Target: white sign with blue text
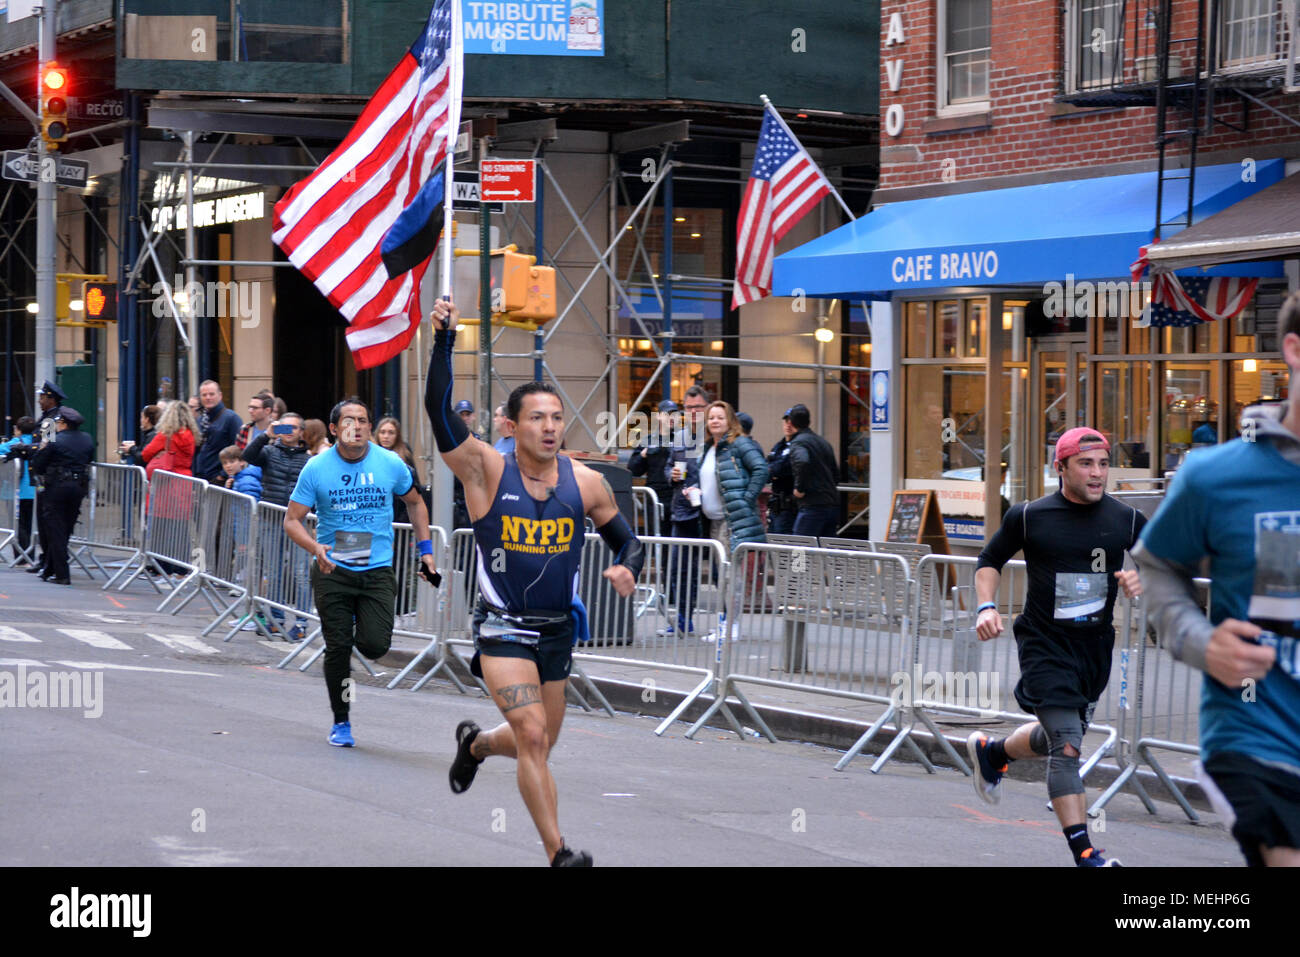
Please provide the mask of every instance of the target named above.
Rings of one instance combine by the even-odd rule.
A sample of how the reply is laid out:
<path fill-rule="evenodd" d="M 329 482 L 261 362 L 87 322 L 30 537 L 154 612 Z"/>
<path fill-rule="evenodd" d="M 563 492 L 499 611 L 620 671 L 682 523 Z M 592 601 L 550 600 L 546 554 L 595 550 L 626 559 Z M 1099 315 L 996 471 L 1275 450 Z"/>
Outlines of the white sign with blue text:
<path fill-rule="evenodd" d="M 462 5 L 464 52 L 468 54 L 498 54 L 548 56 L 603 56 L 603 0 L 464 0 Z"/>
<path fill-rule="evenodd" d="M 872 373 L 871 384 L 871 431 L 889 431 L 889 398 L 890 394 L 889 375 L 888 370 L 877 370 Z"/>

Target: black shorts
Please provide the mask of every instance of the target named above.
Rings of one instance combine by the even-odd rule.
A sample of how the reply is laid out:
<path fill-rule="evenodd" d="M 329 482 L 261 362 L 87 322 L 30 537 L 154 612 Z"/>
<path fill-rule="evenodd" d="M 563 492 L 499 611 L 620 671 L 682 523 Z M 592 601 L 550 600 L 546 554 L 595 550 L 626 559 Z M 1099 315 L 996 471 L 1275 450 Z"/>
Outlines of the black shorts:
<path fill-rule="evenodd" d="M 488 610 L 480 601 L 475 608 L 472 619 L 472 630 L 476 650 L 470 664 L 471 672 L 475 677 L 483 678 L 479 656 L 521 658 L 536 663 L 541 683 L 567 680 L 571 670 L 573 641 L 573 620 L 569 615 L 558 612 L 532 616 L 520 615 L 524 628 L 541 633 L 540 637 L 532 642 L 493 637 L 485 638 L 480 634 L 480 627 L 488 616 Z"/>
<path fill-rule="evenodd" d="M 1250 867 L 1264 867 L 1260 846 L 1300 849 L 1300 776 L 1261 763 L 1242 754 L 1225 752 L 1211 756 L 1204 763 L 1205 768 L 1231 805 L 1236 816 L 1232 832 Z"/>

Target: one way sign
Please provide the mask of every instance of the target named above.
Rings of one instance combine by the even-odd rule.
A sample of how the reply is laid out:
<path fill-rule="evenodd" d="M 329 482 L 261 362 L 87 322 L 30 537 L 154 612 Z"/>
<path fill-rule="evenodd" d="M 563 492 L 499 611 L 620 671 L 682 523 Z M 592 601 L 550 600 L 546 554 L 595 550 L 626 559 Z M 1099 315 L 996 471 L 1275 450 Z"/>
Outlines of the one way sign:
<path fill-rule="evenodd" d="M 25 182 L 54 182 L 61 187 L 86 188 L 90 163 L 51 155 L 39 157 L 30 152 L 7 150 L 4 154 L 2 173 L 4 179 Z"/>

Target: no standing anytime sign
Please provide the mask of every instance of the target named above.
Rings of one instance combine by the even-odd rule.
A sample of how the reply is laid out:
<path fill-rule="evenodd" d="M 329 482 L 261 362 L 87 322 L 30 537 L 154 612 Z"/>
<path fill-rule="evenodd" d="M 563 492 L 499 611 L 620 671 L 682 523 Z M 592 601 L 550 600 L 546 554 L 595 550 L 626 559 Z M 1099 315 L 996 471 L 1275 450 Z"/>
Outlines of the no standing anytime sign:
<path fill-rule="evenodd" d="M 480 164 L 480 193 L 482 201 L 524 203 L 534 203 L 535 171 L 535 161 L 531 159 L 483 159 Z"/>

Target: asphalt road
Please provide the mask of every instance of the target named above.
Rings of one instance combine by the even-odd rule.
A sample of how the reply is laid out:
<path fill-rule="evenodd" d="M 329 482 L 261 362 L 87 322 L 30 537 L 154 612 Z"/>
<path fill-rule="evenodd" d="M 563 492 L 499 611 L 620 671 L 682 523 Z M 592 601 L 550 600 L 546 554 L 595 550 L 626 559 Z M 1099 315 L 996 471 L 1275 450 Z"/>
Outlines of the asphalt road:
<path fill-rule="evenodd" d="M 497 718 L 491 702 L 435 682 L 417 694 L 362 683 L 352 709 L 357 749 L 335 749 L 325 742 L 331 719 L 319 665 L 307 674 L 272 667 L 283 653 L 242 634 L 229 644 L 197 638 L 192 619 L 154 615 L 155 597 L 141 588 L 111 597 L 80 577 L 71 589 L 41 584 L 17 571 L 0 573 L 0 685 L 39 673 L 87 673 L 102 681 L 102 698 L 73 707 L 18 707 L 11 697 L 0 709 L 0 866 L 275 865 L 543 865 L 542 849 L 515 786 L 513 762 L 487 761 L 468 794 L 453 796 L 446 783 L 454 726 L 468 716 L 487 726 Z M 562 828 L 570 845 L 590 850 L 598 865 L 769 865 L 1070 866 L 1070 858 L 1040 785 L 1009 781 L 998 807 L 979 803 L 967 779 L 950 770 L 929 777 L 918 766 L 896 761 L 874 776 L 863 759 L 842 774 L 831 769 L 839 753 L 810 745 L 742 742 L 718 730 L 687 742 L 682 724 L 656 739 L 651 718 L 593 716 L 571 708 L 551 762 L 558 782 Z M 1135 799 L 1122 795 L 1112 803 L 1094 843 L 1131 866 L 1239 866 L 1242 859 L 1220 825 L 1190 826 L 1168 804 L 1150 818 Z"/>

